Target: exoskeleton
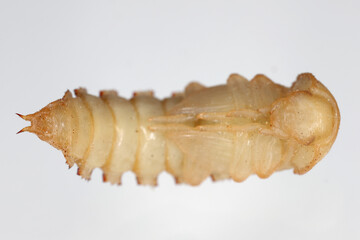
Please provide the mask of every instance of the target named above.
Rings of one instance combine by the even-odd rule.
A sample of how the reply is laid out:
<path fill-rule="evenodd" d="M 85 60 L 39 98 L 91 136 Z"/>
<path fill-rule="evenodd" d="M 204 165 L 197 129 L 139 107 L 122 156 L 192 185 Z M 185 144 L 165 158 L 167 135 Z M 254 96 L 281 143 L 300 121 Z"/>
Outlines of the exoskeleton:
<path fill-rule="evenodd" d="M 209 176 L 214 180 L 226 179 L 230 178 L 239 182 L 244 180 L 250 175 L 255 173 L 262 178 L 268 178 L 275 170 L 294 169 L 294 173 L 304 174 L 326 155 L 334 142 L 339 128 L 340 116 L 337 104 L 333 96 L 311 73 L 300 74 L 290 88 L 276 84 L 263 75 L 257 75 L 250 81 L 237 74 L 231 74 L 226 84 L 207 88 L 198 83 L 190 83 L 182 94 L 176 94 L 161 101 L 154 97 L 152 92 L 138 92 L 129 100 L 119 97 L 115 91 L 102 91 L 99 98 L 88 94 L 85 89 L 75 89 L 75 98 L 68 90 L 62 98 L 53 102 L 34 114 L 20 115 L 23 119 L 31 121 L 31 126 L 26 127 L 19 132 L 28 131 L 34 133 L 40 138 L 63 152 L 69 166 L 77 165 L 79 175 L 88 180 L 94 168 L 102 168 L 104 181 L 120 185 L 122 173 L 130 170 L 136 173 L 138 184 L 156 185 L 159 172 L 166 171 L 173 175 L 178 183 L 197 185 Z"/>

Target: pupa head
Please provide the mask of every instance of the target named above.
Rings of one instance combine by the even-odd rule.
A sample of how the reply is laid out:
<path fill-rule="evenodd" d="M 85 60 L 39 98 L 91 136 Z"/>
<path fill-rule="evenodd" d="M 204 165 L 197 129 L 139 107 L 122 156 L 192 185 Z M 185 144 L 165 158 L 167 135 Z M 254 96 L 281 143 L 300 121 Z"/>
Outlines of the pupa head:
<path fill-rule="evenodd" d="M 290 138 L 295 140 L 298 145 L 298 149 L 303 149 L 296 151 L 300 154 L 301 151 L 306 152 L 301 154 L 302 161 L 295 164 L 298 168 L 295 167 L 295 172 L 300 173 L 304 173 L 311 169 L 329 150 L 336 138 L 340 122 L 340 115 L 338 107 L 334 98 L 328 90 L 311 74 L 307 73 L 298 76 L 297 80 L 292 86 L 287 96 L 276 101 L 272 107 L 270 119 L 271 126 Z"/>
<path fill-rule="evenodd" d="M 271 124 L 276 128 L 280 129 L 291 137 L 295 139 L 301 144 L 307 145 L 325 140 L 330 138 L 335 140 L 337 132 L 339 127 L 340 115 L 336 102 L 330 92 L 311 74 L 301 74 L 291 88 L 289 94 L 285 97 L 280 99 L 273 104 L 271 115 Z"/>

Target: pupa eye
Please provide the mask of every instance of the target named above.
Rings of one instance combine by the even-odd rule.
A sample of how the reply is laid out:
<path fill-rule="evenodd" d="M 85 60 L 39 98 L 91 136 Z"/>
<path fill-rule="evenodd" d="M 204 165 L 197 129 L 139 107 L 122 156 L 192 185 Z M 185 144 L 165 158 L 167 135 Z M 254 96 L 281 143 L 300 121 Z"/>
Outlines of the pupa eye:
<path fill-rule="evenodd" d="M 177 183 L 197 185 L 209 176 L 215 181 L 229 178 L 239 182 L 245 180 L 250 174 L 256 174 L 262 178 L 267 178 L 276 170 L 293 169 L 295 173 L 302 174 L 310 170 L 329 151 L 337 135 L 340 119 L 339 109 L 333 96 L 313 75 L 307 73 L 299 75 L 296 82 L 289 88 L 276 84 L 263 75 L 257 75 L 250 81 L 239 75 L 232 73 L 226 84 L 212 87 L 206 87 L 198 83 L 191 83 L 186 88 L 185 93 L 177 93 L 163 100 L 157 99 L 152 92 L 137 92 L 130 100 L 119 97 L 116 91 L 101 91 L 99 97 L 88 94 L 85 89 L 75 89 L 75 98 L 68 90 L 62 98 L 53 102 L 34 114 L 19 116 L 26 120 L 31 121 L 31 125 L 21 130 L 35 133 L 38 137 L 62 151 L 69 166 L 77 165 L 79 175 L 85 179 L 90 179 L 93 169 L 100 167 L 103 171 L 103 181 L 120 185 L 122 174 L 127 171 L 133 171 L 136 175 L 139 184 L 148 185 L 157 185 L 157 177 L 163 170 L 173 175 Z"/>

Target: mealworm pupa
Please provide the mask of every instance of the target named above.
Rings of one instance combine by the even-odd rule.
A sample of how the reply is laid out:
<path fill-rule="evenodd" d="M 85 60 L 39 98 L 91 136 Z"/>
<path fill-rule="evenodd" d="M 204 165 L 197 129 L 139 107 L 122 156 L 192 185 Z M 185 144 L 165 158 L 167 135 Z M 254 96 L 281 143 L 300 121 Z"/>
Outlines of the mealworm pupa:
<path fill-rule="evenodd" d="M 31 125 L 20 130 L 34 133 L 40 138 L 63 152 L 69 166 L 78 165 L 78 174 L 88 181 L 94 168 L 101 168 L 103 172 L 103 181 L 121 185 L 122 174 L 127 171 L 132 171 L 136 174 L 138 183 L 146 185 L 157 185 L 157 175 L 164 170 L 173 175 L 177 183 L 184 183 L 192 185 L 198 185 L 209 176 L 215 181 L 230 178 L 239 183 L 252 174 L 256 174 L 261 178 L 268 178 L 274 171 L 293 169 L 295 174 L 303 174 L 307 172 L 327 154 L 336 138 L 340 122 L 340 114 L 336 101 L 330 92 L 311 73 L 304 73 L 299 75 L 294 83 L 288 88 L 273 82 L 264 75 L 257 75 L 250 81 L 237 74 L 230 75 L 226 84 L 212 87 L 206 87 L 198 83 L 190 83 L 185 89 L 184 93 L 175 94 L 161 101 L 154 97 L 152 92 L 138 92 L 129 100 L 119 97 L 115 91 L 100 91 L 100 98 L 89 94 L 82 88 L 75 90 L 75 98 L 68 90 L 62 98 L 51 103 L 34 114 L 25 115 L 17 114 L 23 119 L 31 122 Z"/>

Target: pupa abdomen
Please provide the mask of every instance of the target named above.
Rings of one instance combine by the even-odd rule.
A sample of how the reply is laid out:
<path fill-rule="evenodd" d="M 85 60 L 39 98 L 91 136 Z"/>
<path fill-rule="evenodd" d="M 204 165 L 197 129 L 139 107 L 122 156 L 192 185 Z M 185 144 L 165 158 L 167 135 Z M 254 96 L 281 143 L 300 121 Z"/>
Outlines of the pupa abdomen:
<path fill-rule="evenodd" d="M 119 97 L 115 91 L 102 91 L 98 97 L 90 95 L 83 89 L 75 90 L 75 98 L 68 90 L 62 99 L 57 100 L 35 113 L 21 117 L 32 122 L 30 126 L 21 130 L 32 132 L 62 151 L 70 167 L 77 163 L 79 175 L 88 180 L 94 168 L 102 168 L 104 181 L 120 184 L 122 173 L 132 170 L 136 175 L 139 184 L 156 185 L 158 174 L 165 170 L 174 176 L 177 182 L 198 185 L 209 176 L 214 180 L 231 178 L 236 181 L 242 181 L 254 173 L 263 178 L 270 176 L 274 171 L 293 168 L 295 173 L 302 174 L 310 170 L 329 150 L 335 140 L 340 122 L 340 114 L 335 100 L 329 91 L 311 74 L 300 74 L 290 89 L 274 83 L 263 75 L 257 75 L 250 82 L 239 75 L 234 74 L 229 77 L 227 84 L 208 88 L 196 83 L 189 84 L 183 94 L 176 94 L 161 101 L 155 98 L 151 92 L 136 93 L 130 101 Z"/>

